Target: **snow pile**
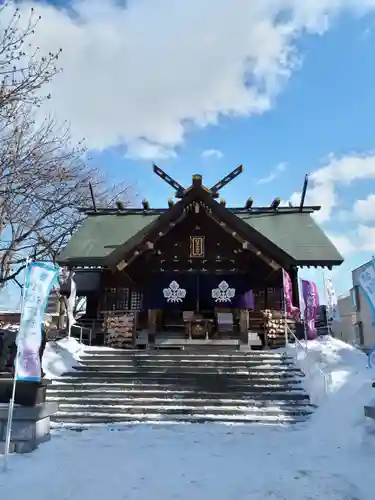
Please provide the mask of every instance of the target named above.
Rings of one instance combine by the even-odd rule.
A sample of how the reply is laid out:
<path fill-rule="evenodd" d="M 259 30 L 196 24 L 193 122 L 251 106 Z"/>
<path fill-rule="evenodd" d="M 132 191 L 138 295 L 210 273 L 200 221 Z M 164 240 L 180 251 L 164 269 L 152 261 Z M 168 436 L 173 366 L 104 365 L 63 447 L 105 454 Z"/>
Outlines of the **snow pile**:
<path fill-rule="evenodd" d="M 289 352 L 297 356 L 297 363 L 305 374 L 305 387 L 310 396 L 313 403 L 319 403 L 319 408 L 315 413 L 310 423 L 310 431 L 324 440 L 337 443 L 341 442 L 345 435 L 345 441 L 351 440 L 357 443 L 363 436 L 363 432 L 366 428 L 364 413 L 364 405 L 374 397 L 375 391 L 372 387 L 375 377 L 375 370 L 367 368 L 367 357 L 363 352 L 352 346 L 332 337 L 328 337 L 304 343 L 306 352 L 299 346 L 289 346 Z"/>
<path fill-rule="evenodd" d="M 83 350 L 84 347 L 75 339 L 67 337 L 58 341 L 53 341 L 47 342 L 43 357 L 43 368 L 46 378 L 53 380 L 53 379 L 58 378 L 64 373 L 70 371 L 74 368 L 79 366 L 79 356 Z"/>

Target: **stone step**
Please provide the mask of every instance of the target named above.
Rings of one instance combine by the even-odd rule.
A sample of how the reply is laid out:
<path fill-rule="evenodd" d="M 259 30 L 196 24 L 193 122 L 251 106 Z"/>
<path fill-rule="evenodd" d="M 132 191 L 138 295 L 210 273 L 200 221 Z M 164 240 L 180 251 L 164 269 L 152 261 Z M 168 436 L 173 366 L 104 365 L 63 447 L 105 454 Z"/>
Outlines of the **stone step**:
<path fill-rule="evenodd" d="M 266 386 L 271 385 L 288 386 L 301 384 L 301 380 L 296 378 L 277 379 L 264 377 L 251 379 L 248 374 L 241 375 L 241 374 L 232 375 L 224 374 L 208 374 L 200 375 L 194 374 L 158 373 L 147 373 L 141 374 L 137 373 L 101 372 L 78 372 L 66 374 L 68 375 L 58 380 L 69 382 L 80 381 L 83 383 L 93 381 L 100 382 L 104 384 L 108 382 L 129 382 L 141 385 L 151 382 L 161 385 L 166 384 L 171 384 L 176 387 L 181 386 L 203 386 L 207 388 L 217 386 L 223 387 L 242 386 L 252 386 L 259 385 Z"/>
<path fill-rule="evenodd" d="M 167 387 L 151 386 L 137 388 L 137 386 L 127 387 L 116 385 L 104 389 L 102 385 L 88 384 L 84 387 L 80 384 L 72 385 L 68 384 L 55 390 L 50 388 L 47 393 L 47 397 L 70 397 L 83 398 L 90 397 L 119 399 L 123 397 L 135 400 L 138 398 L 161 398 L 165 397 L 172 398 L 201 398 L 205 399 L 226 398 L 233 395 L 237 398 L 250 399 L 268 401 L 274 400 L 283 401 L 309 401 L 308 395 L 300 389 L 292 391 L 279 390 L 265 391 L 252 391 L 249 389 L 238 388 L 229 392 L 214 392 L 202 391 L 191 389 L 172 389 Z"/>
<path fill-rule="evenodd" d="M 300 379 L 304 377 L 303 373 L 291 373 L 286 371 L 264 373 L 258 372 L 238 372 L 234 373 L 222 372 L 214 372 L 200 373 L 198 374 L 194 372 L 181 372 L 176 371 L 170 372 L 157 371 L 145 372 L 130 371 L 122 376 L 116 376 L 117 372 L 110 372 L 111 374 L 109 378 L 111 382 L 115 380 L 126 382 L 129 379 L 136 379 L 145 380 L 145 375 L 148 381 L 151 378 L 155 378 L 159 379 L 164 378 L 165 380 L 174 379 L 179 380 L 198 379 L 218 377 L 223 378 L 232 378 L 237 381 L 237 375 L 239 380 L 247 380 L 251 383 L 254 381 L 277 382 L 281 383 L 286 382 L 300 381 Z M 80 378 L 85 374 L 86 378 L 93 378 L 92 372 L 82 372 L 78 371 Z M 69 380 L 67 376 L 57 380 Z M 75 378 L 77 372 L 74 372 L 74 376 L 70 378 Z M 99 374 L 104 373 L 99 371 L 94 373 Z"/>
<path fill-rule="evenodd" d="M 279 399 L 280 397 L 284 398 L 284 396 L 280 396 L 280 394 L 291 394 L 293 395 L 304 394 L 303 388 L 300 386 L 287 387 L 283 386 L 256 386 L 250 387 L 232 386 L 223 390 L 218 387 L 209 388 L 198 386 L 193 387 L 188 385 L 187 387 L 181 386 L 176 388 L 168 387 L 161 388 L 161 387 L 149 385 L 145 386 L 134 385 L 133 387 L 128 387 L 123 391 L 135 395 L 136 393 L 146 395 L 154 393 L 160 393 L 164 392 L 168 394 L 179 394 L 183 389 L 186 393 L 195 394 L 216 394 L 239 395 L 239 394 L 250 397 L 260 394 L 272 394 Z M 113 388 L 104 388 L 100 390 L 103 395 L 108 394 L 113 394 Z M 62 395 L 66 392 L 60 389 L 59 393 Z M 166 392 L 168 388 L 170 392 Z"/>
<path fill-rule="evenodd" d="M 141 369 L 137 368 L 129 369 L 118 367 L 103 367 L 103 369 L 88 369 L 85 367 L 80 367 L 71 372 L 67 372 L 64 376 L 91 377 L 98 374 L 103 374 L 103 376 L 125 378 L 136 378 L 143 379 L 146 377 L 186 378 L 219 377 L 230 377 L 248 380 L 262 378 L 266 379 L 283 378 L 287 377 L 292 378 L 303 378 L 304 374 L 299 369 L 291 370 L 243 370 L 231 369 L 214 370 L 209 368 L 206 370 L 202 369 L 178 368 Z"/>
<path fill-rule="evenodd" d="M 91 376 L 97 374 L 110 377 L 116 376 L 121 377 L 143 377 L 147 375 L 160 376 L 169 375 L 173 377 L 206 376 L 219 376 L 244 377 L 248 378 L 251 373 L 256 372 L 263 373 L 265 377 L 269 374 L 277 374 L 280 372 L 285 372 L 285 370 L 268 369 L 259 367 L 253 370 L 221 369 L 223 370 L 216 369 L 178 368 L 157 368 L 153 369 L 141 368 L 135 368 L 129 369 L 118 366 L 107 366 L 103 367 L 93 366 L 88 367 L 84 366 L 80 366 L 72 371 L 64 373 L 64 376 Z M 296 374 L 300 375 L 303 373 L 297 368 L 287 370 L 291 375 Z"/>
<path fill-rule="evenodd" d="M 108 367 L 134 368 L 147 369 L 184 369 L 207 370 L 230 369 L 234 370 L 239 369 L 255 370 L 258 369 L 263 370 L 284 369 L 292 369 L 296 366 L 292 363 L 276 362 L 266 362 L 250 361 L 243 362 L 238 361 L 232 362 L 228 361 L 224 362 L 194 361 L 190 361 L 185 359 L 176 361 L 174 360 L 164 362 L 151 360 L 147 361 L 113 359 L 115 360 L 98 360 L 97 358 L 81 359 L 78 366 L 85 367 L 96 367 L 100 369 Z"/>
<path fill-rule="evenodd" d="M 294 408 L 287 407 L 281 408 L 277 406 L 265 406 L 261 407 L 248 405 L 244 406 L 239 406 L 229 405 L 225 406 L 215 405 L 202 406 L 198 405 L 168 405 L 170 406 L 159 405 L 149 406 L 151 405 L 136 406 L 119 404 L 110 406 L 75 404 L 63 402 L 59 404 L 59 412 L 74 412 L 87 413 L 108 414 L 112 413 L 121 414 L 139 414 L 158 413 L 171 415 L 175 414 L 200 415 L 209 414 L 213 415 L 220 414 L 224 414 L 228 416 L 239 415 L 277 415 L 281 416 L 310 415 L 313 409 L 296 407 Z"/>
<path fill-rule="evenodd" d="M 100 394 L 94 396 L 89 393 L 82 396 L 78 396 L 73 393 L 62 396 L 49 395 L 46 401 L 57 402 L 61 405 L 66 404 L 90 406 L 114 406 L 118 405 L 135 407 L 142 406 L 146 406 L 150 407 L 159 406 L 167 407 L 174 406 L 183 406 L 190 405 L 198 407 L 216 406 L 219 407 L 232 407 L 255 406 L 260 408 L 275 407 L 282 409 L 285 407 L 292 408 L 312 408 L 308 401 L 304 400 L 280 400 L 276 399 L 264 400 L 253 398 L 229 398 L 224 395 L 221 397 L 207 397 L 197 398 L 177 396 L 161 397 L 154 398 L 150 397 L 137 397 L 129 398 L 126 393 L 121 397 L 104 397 Z"/>
<path fill-rule="evenodd" d="M 157 413 L 148 413 L 147 415 L 140 413 L 129 414 L 119 413 L 115 414 L 109 413 L 92 413 L 88 414 L 84 412 L 62 412 L 60 411 L 53 416 L 53 422 L 64 423 L 73 423 L 77 422 L 81 425 L 93 423 L 99 423 L 103 424 L 114 423 L 134 423 L 138 422 L 157 423 L 210 423 L 208 422 L 247 424 L 289 425 L 307 421 L 308 416 L 291 416 L 269 415 L 249 414 L 245 415 L 205 414 L 182 414 L 168 415 Z"/>
<path fill-rule="evenodd" d="M 162 353 L 159 351 L 144 351 L 118 351 L 114 350 L 109 352 L 103 351 L 94 352 L 92 351 L 87 351 L 81 354 L 80 359 L 91 359 L 112 360 L 116 359 L 123 360 L 129 360 L 150 361 L 152 362 L 156 361 L 165 362 L 169 360 L 173 361 L 186 360 L 193 362 L 215 362 L 233 361 L 247 362 L 256 361 L 261 362 L 266 361 L 283 362 L 293 362 L 293 358 L 280 354 L 262 354 L 262 350 L 257 353 L 222 353 L 218 354 L 206 353 L 194 353 L 182 351 L 175 353 Z"/>

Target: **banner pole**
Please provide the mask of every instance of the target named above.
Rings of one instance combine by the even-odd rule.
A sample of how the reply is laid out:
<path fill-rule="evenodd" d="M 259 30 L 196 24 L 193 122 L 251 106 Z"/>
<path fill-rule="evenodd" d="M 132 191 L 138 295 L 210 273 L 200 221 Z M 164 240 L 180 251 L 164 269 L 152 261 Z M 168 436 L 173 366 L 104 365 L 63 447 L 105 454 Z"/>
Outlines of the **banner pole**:
<path fill-rule="evenodd" d="M 19 342 L 17 338 L 17 345 L 15 361 L 14 366 L 14 371 L 12 389 L 12 393 L 11 398 L 9 403 L 8 414 L 6 429 L 6 434 L 4 456 L 4 471 L 6 471 L 8 466 L 8 460 L 10 444 L 11 437 L 12 423 L 13 418 L 16 388 L 18 367 L 19 361 Z M 20 323 L 24 309 L 26 291 L 27 275 L 28 269 L 31 261 L 28 257 L 26 263 L 24 274 L 24 284 L 22 290 L 21 300 L 20 315 Z"/>

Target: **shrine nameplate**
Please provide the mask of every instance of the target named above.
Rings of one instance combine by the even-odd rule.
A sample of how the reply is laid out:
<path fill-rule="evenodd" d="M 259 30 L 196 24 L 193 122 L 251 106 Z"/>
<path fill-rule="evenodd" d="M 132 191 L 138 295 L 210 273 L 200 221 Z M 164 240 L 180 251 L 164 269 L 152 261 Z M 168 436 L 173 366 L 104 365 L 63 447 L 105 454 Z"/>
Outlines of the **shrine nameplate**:
<path fill-rule="evenodd" d="M 190 236 L 190 257 L 193 258 L 203 258 L 205 255 L 204 237 L 202 236 Z"/>

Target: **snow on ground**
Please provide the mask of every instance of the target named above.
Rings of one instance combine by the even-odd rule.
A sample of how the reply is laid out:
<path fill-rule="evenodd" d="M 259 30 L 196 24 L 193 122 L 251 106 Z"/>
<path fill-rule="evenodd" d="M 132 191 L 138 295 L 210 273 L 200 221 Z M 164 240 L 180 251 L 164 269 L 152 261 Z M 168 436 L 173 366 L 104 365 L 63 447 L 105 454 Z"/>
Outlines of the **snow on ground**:
<path fill-rule="evenodd" d="M 22 500 L 28 495 L 43 500 L 88 500 L 105 497 L 114 500 L 173 500 L 208 500 L 286 499 L 291 500 L 373 500 L 375 488 L 373 469 L 375 461 L 375 422 L 366 423 L 363 414 L 363 405 L 372 395 L 371 382 L 375 373 L 366 368 L 366 356 L 352 347 L 333 339 L 307 343 L 308 354 L 304 362 L 306 368 L 309 359 L 320 365 L 328 375 L 328 395 L 311 420 L 301 426 L 277 427 L 206 424 L 105 426 L 78 432 L 61 429 L 54 432 L 52 441 L 43 445 L 32 455 L 10 456 L 8 472 L 0 472 L 0 498 Z M 307 383 L 312 387 L 314 382 L 313 370 L 309 370 Z"/>
<path fill-rule="evenodd" d="M 83 352 L 84 346 L 75 339 L 67 337 L 58 341 L 51 341 L 47 342 L 43 357 L 43 368 L 46 378 L 52 380 L 59 377 L 64 373 L 72 370 L 72 368 L 79 366 L 79 355 Z"/>

